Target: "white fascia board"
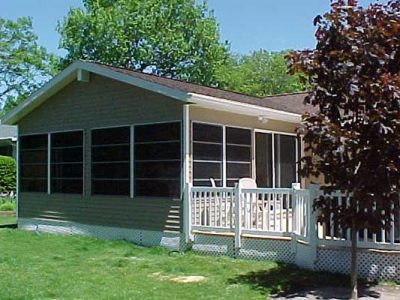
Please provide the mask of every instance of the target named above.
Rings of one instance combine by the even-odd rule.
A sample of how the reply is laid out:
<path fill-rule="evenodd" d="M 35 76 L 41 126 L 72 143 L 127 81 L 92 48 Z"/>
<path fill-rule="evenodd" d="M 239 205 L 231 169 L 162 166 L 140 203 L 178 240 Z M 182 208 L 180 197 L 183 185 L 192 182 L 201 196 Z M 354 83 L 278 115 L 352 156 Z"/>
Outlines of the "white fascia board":
<path fill-rule="evenodd" d="M 189 102 L 197 104 L 202 107 L 212 109 L 245 115 L 256 117 L 262 116 L 273 120 L 283 121 L 291 123 L 300 124 L 301 122 L 301 115 L 299 114 L 292 113 L 250 104 L 209 96 L 192 93 L 189 93 L 191 97 Z"/>
<path fill-rule="evenodd" d="M 185 92 L 172 88 L 168 87 L 142 79 L 138 78 L 125 74 L 121 72 L 111 70 L 96 64 L 82 62 L 80 63 L 86 64 L 82 68 L 90 72 L 106 77 L 141 88 L 160 94 L 179 100 L 186 102 L 188 102 L 189 95 Z"/>
<path fill-rule="evenodd" d="M 29 113 L 71 82 L 76 79 L 79 71 L 82 70 L 132 85 L 179 100 L 184 102 L 188 102 L 189 95 L 185 92 L 181 91 L 141 79 L 119 72 L 111 70 L 96 64 L 77 61 L 68 67 L 48 82 L 41 88 L 29 97 L 14 109 L 3 117 L 2 124 L 14 125 L 22 118 Z"/>

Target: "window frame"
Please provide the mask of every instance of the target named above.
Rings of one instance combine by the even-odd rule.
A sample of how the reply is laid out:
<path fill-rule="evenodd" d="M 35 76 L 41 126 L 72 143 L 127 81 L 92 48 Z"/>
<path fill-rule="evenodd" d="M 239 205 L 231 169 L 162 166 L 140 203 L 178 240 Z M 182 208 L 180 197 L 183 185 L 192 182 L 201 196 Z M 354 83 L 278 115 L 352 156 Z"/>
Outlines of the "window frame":
<path fill-rule="evenodd" d="M 17 193 L 18 195 L 18 192 L 29 193 L 33 193 L 50 194 L 49 182 L 50 180 L 50 168 L 49 163 L 50 165 L 49 148 L 49 133 L 47 132 L 43 132 L 45 133 L 40 133 L 18 134 L 18 139 L 17 144 L 18 142 L 17 161 L 18 162 L 17 169 L 17 182 L 18 186 Z M 22 183 L 23 179 L 22 174 L 22 168 L 23 164 L 21 158 L 22 153 L 24 149 L 21 146 L 21 138 L 25 137 L 29 137 L 30 136 L 47 136 L 47 159 L 46 164 L 47 170 L 46 168 L 47 175 L 46 177 L 42 177 L 46 179 L 46 190 L 44 191 L 22 191 Z M 28 163 L 31 165 L 35 165 L 37 163 Z M 43 148 L 44 152 L 45 148 Z"/>
<path fill-rule="evenodd" d="M 179 124 L 179 140 L 171 140 L 165 142 L 174 143 L 179 142 L 180 145 L 179 150 L 179 168 L 180 172 L 178 180 L 179 180 L 179 188 L 178 197 L 182 199 L 183 191 L 182 184 L 183 180 L 182 176 L 184 161 L 184 156 L 183 149 L 185 141 L 183 139 L 184 135 L 183 130 L 183 120 L 168 120 L 170 121 L 148 122 L 140 123 L 136 123 L 131 125 L 131 185 L 130 183 L 131 191 L 131 198 L 139 197 L 142 198 L 177 198 L 174 196 L 148 196 L 144 195 L 138 196 L 136 194 L 136 185 L 135 187 L 136 179 L 136 169 L 135 148 L 136 144 L 135 140 L 136 136 L 136 126 L 146 126 L 168 124 L 175 123 Z M 142 142 L 139 144 L 158 144 L 163 143 L 166 141 L 155 141 L 151 142 Z M 178 159 L 170 159 L 172 160 L 164 159 L 166 160 L 152 160 L 154 161 L 178 161 Z M 150 162 L 151 160 L 140 160 L 141 163 L 145 161 Z M 159 180 L 163 178 L 154 178 L 154 180 Z M 169 179 L 164 180 L 176 180 L 167 178 Z"/>
<path fill-rule="evenodd" d="M 295 137 L 295 150 L 296 148 L 295 154 L 296 164 L 295 168 L 296 172 L 296 182 L 299 182 L 299 168 L 298 164 L 299 158 L 299 147 L 301 147 L 303 142 L 299 141 L 298 137 L 296 133 L 290 133 L 278 131 L 259 129 L 255 129 L 253 130 L 254 138 L 254 143 L 255 141 L 255 135 L 256 133 L 260 133 L 271 134 L 271 138 L 272 150 L 271 148 L 272 156 L 272 187 L 270 188 L 276 188 L 276 167 L 275 160 L 276 162 L 275 149 L 275 135 L 280 135 L 291 136 Z M 254 159 L 254 170 L 256 170 L 256 162 Z M 253 151 L 255 151 L 255 143 L 253 146 Z M 278 162 L 279 166 L 280 162 Z"/>
<path fill-rule="evenodd" d="M 296 151 L 295 155 L 297 163 L 303 150 L 303 142 L 301 138 L 300 142 L 296 133 L 291 133 L 287 132 L 255 128 L 211 122 L 195 120 L 191 119 L 190 122 L 190 139 L 191 167 L 191 179 L 192 185 L 194 182 L 194 175 L 193 171 L 194 165 L 195 159 L 194 161 L 193 148 L 194 143 L 193 132 L 193 124 L 197 123 L 202 124 L 215 126 L 219 126 L 223 128 L 222 159 L 222 187 L 227 187 L 227 176 L 226 172 L 227 170 L 227 162 L 226 151 L 227 147 L 226 134 L 226 128 L 229 127 L 231 128 L 246 129 L 251 131 L 251 173 L 251 178 L 256 179 L 256 143 L 255 139 L 256 137 L 256 133 L 264 133 L 271 134 L 272 140 L 272 178 L 273 186 L 270 188 L 276 188 L 276 181 L 275 148 L 275 135 L 282 135 L 291 136 L 295 137 L 295 143 Z M 299 166 L 296 162 L 296 182 L 299 182 Z"/>
<path fill-rule="evenodd" d="M 184 158 L 183 153 L 183 149 L 185 141 L 183 139 L 184 134 L 183 131 L 183 121 L 180 119 L 171 119 L 173 120 L 159 121 L 140 122 L 136 123 L 122 124 L 105 126 L 93 127 L 88 130 L 89 146 L 91 152 L 92 144 L 92 131 L 95 130 L 119 128 L 128 127 L 130 128 L 130 184 L 129 182 L 130 189 L 130 193 L 128 196 L 124 195 L 112 195 L 92 194 L 92 172 L 91 168 L 92 162 L 92 155 L 88 161 L 90 173 L 88 179 L 90 186 L 89 196 L 102 197 L 117 197 L 134 199 L 135 197 L 148 198 L 156 198 L 152 196 L 136 196 L 135 193 L 135 143 L 135 127 L 143 125 L 152 125 L 172 123 L 179 123 L 180 127 L 181 161 L 181 172 L 183 172 L 183 164 Z M 184 188 L 182 186 L 183 179 L 181 173 L 180 180 L 180 198 L 182 198 Z M 171 198 L 169 197 L 156 197 L 159 198 Z"/>
<path fill-rule="evenodd" d="M 131 124 L 127 125 L 105 126 L 90 128 L 89 132 L 90 146 L 89 145 L 90 151 L 90 160 L 89 165 L 90 175 L 88 179 L 88 183 L 90 184 L 90 188 L 89 195 L 92 197 L 112 197 L 133 198 L 132 193 L 132 177 L 133 169 L 131 169 L 133 156 L 132 155 L 132 133 L 134 125 Z M 93 193 L 93 158 L 92 154 L 93 142 L 92 136 L 94 131 L 99 130 L 116 129 L 118 128 L 129 128 L 129 145 L 128 143 L 129 149 L 129 171 L 130 173 L 128 178 L 129 182 L 129 194 L 127 195 L 99 194 Z M 106 178 L 103 179 L 106 180 Z M 114 144 L 109 144 L 112 145 Z"/>
<path fill-rule="evenodd" d="M 227 127 L 231 128 L 244 129 L 250 131 L 251 144 L 250 145 L 250 166 L 251 168 L 250 173 L 253 179 L 255 178 L 254 174 L 255 170 L 254 149 L 254 128 L 234 125 L 230 125 L 219 123 L 203 121 L 194 120 L 190 120 L 190 136 L 191 140 L 190 142 L 191 164 L 191 179 L 192 185 L 194 182 L 194 172 L 193 174 L 194 165 L 195 159 L 194 161 L 193 150 L 194 141 L 193 134 L 193 127 L 194 123 L 206 125 L 217 126 L 222 127 L 222 183 L 221 187 L 227 187 L 227 163 L 228 165 L 227 156 L 227 144 L 226 131 Z"/>
<path fill-rule="evenodd" d="M 86 162 L 85 155 L 86 148 L 85 147 L 85 130 L 83 129 L 72 129 L 74 130 L 53 131 L 48 133 L 48 194 L 56 194 L 79 195 L 85 195 L 86 180 L 85 179 Z M 52 192 L 52 157 L 52 135 L 54 134 L 69 133 L 72 132 L 81 132 L 82 134 L 82 191 L 81 193 L 59 192 Z"/>

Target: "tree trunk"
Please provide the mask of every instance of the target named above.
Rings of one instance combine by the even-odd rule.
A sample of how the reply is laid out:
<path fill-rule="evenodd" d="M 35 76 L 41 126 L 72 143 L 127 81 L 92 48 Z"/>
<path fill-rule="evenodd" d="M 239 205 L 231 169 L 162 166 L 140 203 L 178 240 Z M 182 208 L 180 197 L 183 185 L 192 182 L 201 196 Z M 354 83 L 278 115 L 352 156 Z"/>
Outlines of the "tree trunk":
<path fill-rule="evenodd" d="M 350 271 L 351 289 L 351 299 L 358 299 L 358 292 L 357 279 L 358 275 L 357 260 L 357 232 L 355 224 L 355 222 L 354 221 L 351 230 L 351 267 Z"/>

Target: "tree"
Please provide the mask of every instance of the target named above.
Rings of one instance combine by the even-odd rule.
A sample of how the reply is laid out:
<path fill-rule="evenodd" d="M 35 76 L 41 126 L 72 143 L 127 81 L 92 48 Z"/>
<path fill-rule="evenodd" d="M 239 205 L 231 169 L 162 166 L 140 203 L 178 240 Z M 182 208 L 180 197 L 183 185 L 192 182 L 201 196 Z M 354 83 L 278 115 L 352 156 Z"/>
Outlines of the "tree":
<path fill-rule="evenodd" d="M 327 193 L 336 190 L 348 191 L 351 203 L 338 206 L 327 194 L 317 199 L 314 206 L 320 213 L 320 222 L 332 213 L 336 222 L 345 230 L 351 230 L 351 277 L 352 299 L 357 299 L 357 232 L 365 228 L 375 232 L 381 229 L 385 229 L 392 220 L 391 216 L 399 212 L 400 156 L 400 0 L 390 1 L 386 4 L 372 4 L 364 8 L 359 6 L 356 0 L 334 0 L 331 5 L 331 10 L 323 16 L 317 16 L 313 22 L 317 27 L 316 36 L 317 42 L 316 49 L 292 53 L 289 57 L 291 64 L 291 72 L 303 72 L 310 86 L 310 92 L 304 101 L 319 108 L 317 113 L 303 115 L 304 139 L 308 146 L 306 150 L 309 154 L 302 158 L 303 163 L 302 172 L 304 176 L 324 176 L 326 183 L 320 187 Z"/>
<path fill-rule="evenodd" d="M 276 94 L 303 91 L 308 87 L 301 82 L 297 74 L 293 75 L 288 74 L 288 70 L 287 63 L 285 59 L 286 52 L 271 53 L 265 50 L 255 51 L 249 55 L 235 55 L 231 56 L 227 64 L 220 68 L 217 78 L 220 82 L 221 87 L 231 90 L 255 96 L 263 97 Z"/>
<path fill-rule="evenodd" d="M 54 55 L 48 53 L 45 48 L 38 45 L 37 37 L 32 30 L 32 20 L 29 18 L 19 18 L 15 21 L 7 20 L 0 18 L 0 116 L 21 102 L 26 96 L 39 87 L 53 75 L 55 71 L 55 65 L 56 59 Z"/>
<path fill-rule="evenodd" d="M 70 10 L 68 14 L 58 26 L 58 30 L 61 35 L 60 46 L 68 51 L 65 64 L 78 59 L 90 60 L 134 70 L 145 71 L 161 76 L 209 85 L 216 85 L 215 71 L 227 60 L 228 43 L 220 43 L 218 27 L 214 17 L 204 4 L 196 5 L 194 0 L 84 0 L 85 9 L 75 8 Z"/>

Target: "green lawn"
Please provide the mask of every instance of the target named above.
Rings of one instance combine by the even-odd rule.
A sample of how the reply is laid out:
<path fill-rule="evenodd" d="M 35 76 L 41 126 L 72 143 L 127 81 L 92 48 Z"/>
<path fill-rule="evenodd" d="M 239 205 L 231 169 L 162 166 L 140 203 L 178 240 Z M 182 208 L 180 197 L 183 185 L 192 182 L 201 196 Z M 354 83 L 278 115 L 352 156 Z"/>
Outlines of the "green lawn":
<path fill-rule="evenodd" d="M 259 262 L 239 260 L 223 257 L 200 256 L 190 252 L 182 254 L 159 248 L 142 248 L 123 241 L 106 241 L 85 237 L 48 235 L 9 229 L 0 229 L 0 299 L 230 299 L 265 299 L 270 293 L 285 290 L 289 290 L 308 285 L 331 284 L 343 285 L 346 280 L 341 276 L 306 272 L 296 268 L 271 262 Z M 178 276 L 195 276 L 205 276 L 205 281 L 198 283 L 176 283 L 171 280 Z"/>
<path fill-rule="evenodd" d="M 1 215 L 0 213 L 0 226 L 3 225 L 15 224 L 16 222 L 16 216 L 14 215 Z"/>

